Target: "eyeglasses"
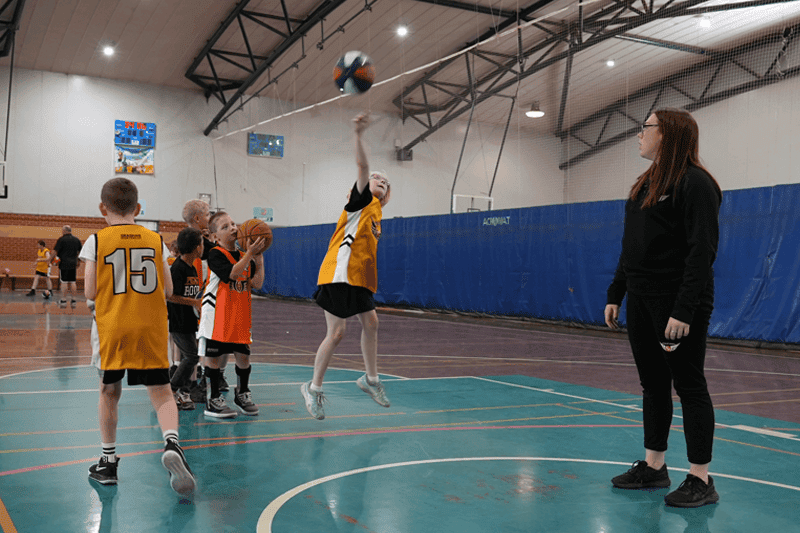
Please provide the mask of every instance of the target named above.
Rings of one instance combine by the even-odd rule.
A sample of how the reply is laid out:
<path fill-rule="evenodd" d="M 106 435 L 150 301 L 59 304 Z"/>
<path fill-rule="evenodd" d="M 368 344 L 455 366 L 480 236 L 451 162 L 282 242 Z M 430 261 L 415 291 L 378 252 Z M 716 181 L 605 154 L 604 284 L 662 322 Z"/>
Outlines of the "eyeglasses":
<path fill-rule="evenodd" d="M 647 128 L 652 127 L 658 127 L 658 124 L 653 124 L 644 123 L 641 127 L 641 133 L 644 134 Z"/>
<path fill-rule="evenodd" d="M 388 186 L 390 185 L 390 183 L 388 179 L 382 176 L 377 175 L 373 174 L 375 175 L 371 175 L 369 179 L 372 180 L 376 180 Z"/>

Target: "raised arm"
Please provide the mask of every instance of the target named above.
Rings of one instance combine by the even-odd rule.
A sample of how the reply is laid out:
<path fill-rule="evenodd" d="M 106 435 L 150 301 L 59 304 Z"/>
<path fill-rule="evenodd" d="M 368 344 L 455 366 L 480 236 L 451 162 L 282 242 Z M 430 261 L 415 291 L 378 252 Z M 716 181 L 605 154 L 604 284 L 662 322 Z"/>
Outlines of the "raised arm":
<path fill-rule="evenodd" d="M 364 132 L 370 124 L 370 119 L 368 113 L 362 113 L 353 119 L 355 133 L 356 155 L 356 161 L 358 168 L 357 188 L 359 192 L 363 192 L 365 188 L 369 185 L 369 164 L 362 138 Z"/>

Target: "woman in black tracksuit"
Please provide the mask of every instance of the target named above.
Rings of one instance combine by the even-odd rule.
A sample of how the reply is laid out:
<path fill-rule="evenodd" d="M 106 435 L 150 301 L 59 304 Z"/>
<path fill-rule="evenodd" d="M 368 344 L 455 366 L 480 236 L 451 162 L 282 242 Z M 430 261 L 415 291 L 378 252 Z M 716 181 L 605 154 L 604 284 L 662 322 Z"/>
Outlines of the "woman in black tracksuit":
<path fill-rule="evenodd" d="M 672 395 L 673 383 L 681 402 L 690 473 L 680 487 L 665 497 L 666 504 L 681 507 L 697 507 L 718 501 L 719 497 L 708 474 L 714 431 L 714 412 L 704 373 L 706 339 L 714 298 L 713 262 L 716 256 L 719 234 L 718 216 L 722 195 L 719 185 L 700 163 L 698 157 L 698 126 L 688 111 L 664 108 L 652 114 L 643 126 L 639 138 L 640 156 L 654 162 L 634 183 L 626 205 L 622 251 L 614 279 L 608 290 L 605 320 L 609 327 L 616 328 L 621 303 L 627 292 L 627 324 L 630 343 L 643 390 L 643 413 L 645 461 L 636 461 L 629 471 L 611 480 L 615 487 L 632 489 L 670 486 L 670 481 L 664 459 L 673 414 Z"/>

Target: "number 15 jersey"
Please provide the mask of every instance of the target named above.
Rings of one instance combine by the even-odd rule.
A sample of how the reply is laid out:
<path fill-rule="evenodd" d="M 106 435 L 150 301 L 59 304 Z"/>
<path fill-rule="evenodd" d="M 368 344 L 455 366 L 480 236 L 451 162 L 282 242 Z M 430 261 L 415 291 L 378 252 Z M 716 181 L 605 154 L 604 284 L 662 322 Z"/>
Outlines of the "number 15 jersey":
<path fill-rule="evenodd" d="M 163 275 L 165 261 L 168 253 L 159 234 L 134 224 L 110 226 L 89 237 L 84 245 L 79 258 L 96 263 L 97 291 L 95 302 L 95 316 L 99 341 L 101 364 L 102 370 L 145 369 L 168 368 L 168 324 Z"/>

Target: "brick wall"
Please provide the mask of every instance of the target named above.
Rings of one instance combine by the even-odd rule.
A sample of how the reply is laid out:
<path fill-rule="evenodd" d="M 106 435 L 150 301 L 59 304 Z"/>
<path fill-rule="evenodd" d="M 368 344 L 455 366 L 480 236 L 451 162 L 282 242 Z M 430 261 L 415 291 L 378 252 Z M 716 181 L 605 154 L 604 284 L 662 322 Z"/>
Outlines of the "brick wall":
<path fill-rule="evenodd" d="M 33 260 L 38 250 L 38 240 L 45 240 L 47 248 L 51 250 L 62 233 L 62 226 L 69 225 L 72 229 L 72 234 L 83 242 L 92 234 L 105 227 L 107 222 L 101 217 L 74 217 L 43 215 L 0 213 L 0 274 L 8 267 L 14 275 L 33 275 L 34 269 Z M 184 222 L 164 221 L 159 223 L 159 230 L 167 244 L 171 242 L 186 225 Z M 79 278 L 84 274 L 82 265 L 78 271 Z"/>

